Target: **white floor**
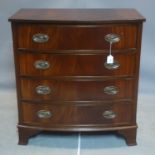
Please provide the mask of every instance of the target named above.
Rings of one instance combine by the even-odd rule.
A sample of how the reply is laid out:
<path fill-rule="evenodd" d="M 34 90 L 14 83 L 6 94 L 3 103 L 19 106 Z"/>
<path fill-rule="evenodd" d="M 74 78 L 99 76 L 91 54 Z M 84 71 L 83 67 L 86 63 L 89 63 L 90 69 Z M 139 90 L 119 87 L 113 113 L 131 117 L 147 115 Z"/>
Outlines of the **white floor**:
<path fill-rule="evenodd" d="M 77 155 L 78 135 L 76 134 L 70 134 L 64 135 L 56 134 L 58 135 L 50 134 L 42 134 L 30 139 L 28 145 L 26 146 L 17 145 L 18 140 L 18 136 L 16 127 L 17 121 L 17 113 L 16 96 L 15 91 L 0 91 L 0 155 Z M 108 135 L 101 134 L 91 135 L 81 135 L 81 155 L 119 155 L 123 154 L 128 155 L 155 155 L 155 115 L 154 117 L 155 111 L 155 98 L 151 95 L 139 95 L 138 114 L 138 124 L 139 126 L 138 131 L 138 135 L 137 139 L 138 145 L 136 146 L 128 147 L 125 143 L 124 139 L 119 138 L 112 134 Z"/>

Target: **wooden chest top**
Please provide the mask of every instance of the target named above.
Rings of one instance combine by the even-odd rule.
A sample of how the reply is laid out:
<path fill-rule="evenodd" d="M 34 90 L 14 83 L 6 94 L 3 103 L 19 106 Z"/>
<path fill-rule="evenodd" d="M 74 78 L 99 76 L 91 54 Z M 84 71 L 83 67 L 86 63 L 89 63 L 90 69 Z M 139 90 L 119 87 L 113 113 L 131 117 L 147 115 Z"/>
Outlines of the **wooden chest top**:
<path fill-rule="evenodd" d="M 141 15 L 134 9 L 21 9 L 15 14 L 11 17 L 9 19 L 10 21 L 14 21 L 18 22 L 22 21 L 23 22 L 30 22 L 30 21 L 34 23 L 37 22 L 58 23 L 56 22 L 63 23 L 105 23 L 124 22 L 128 22 L 145 21 L 145 18 Z"/>

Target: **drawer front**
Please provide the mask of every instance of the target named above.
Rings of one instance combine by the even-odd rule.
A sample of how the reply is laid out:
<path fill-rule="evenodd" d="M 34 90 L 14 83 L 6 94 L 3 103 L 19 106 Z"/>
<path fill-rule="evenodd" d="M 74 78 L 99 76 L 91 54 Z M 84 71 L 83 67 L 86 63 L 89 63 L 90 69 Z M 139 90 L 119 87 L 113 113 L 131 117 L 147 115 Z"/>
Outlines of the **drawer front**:
<path fill-rule="evenodd" d="M 81 26 L 76 25 L 76 26 L 71 25 L 66 26 L 66 25 L 59 26 L 40 24 L 23 24 L 18 26 L 17 32 L 18 36 L 18 48 L 21 48 L 34 50 L 55 50 L 84 49 L 105 49 L 109 48 L 109 44 L 104 38 L 107 34 L 111 34 L 112 33 L 116 34 L 120 36 L 120 41 L 114 44 L 113 47 L 115 49 L 134 48 L 136 45 L 136 37 L 137 29 L 136 25 L 118 25 L 116 24 L 96 26 L 94 25 L 85 25 Z"/>
<path fill-rule="evenodd" d="M 42 100 L 61 101 L 80 101 L 99 100 L 103 100 L 110 99 L 110 100 L 114 99 L 131 98 L 133 93 L 134 85 L 134 84 L 133 80 L 128 80 L 126 79 L 122 80 L 118 80 L 98 81 L 71 81 L 51 80 L 28 80 L 22 79 L 21 82 L 21 96 L 23 100 L 34 100 L 38 101 Z"/>
<path fill-rule="evenodd" d="M 34 76 L 86 76 L 122 76 L 120 75 L 127 76 L 133 76 L 135 72 L 135 63 L 136 58 L 135 54 L 132 53 L 128 54 L 114 54 L 115 61 L 117 62 L 110 66 L 109 66 L 105 64 L 107 56 L 107 54 L 97 55 L 62 55 L 42 54 L 37 54 L 20 53 L 19 59 L 20 73 L 21 75 Z"/>
<path fill-rule="evenodd" d="M 105 105 L 90 105 L 92 106 L 86 105 L 52 105 L 44 104 L 22 103 L 22 114 L 23 123 L 25 123 L 35 125 L 51 126 L 54 125 L 90 125 L 101 124 L 106 126 L 110 126 L 121 125 L 130 124 L 132 121 L 132 104 L 126 103 L 109 104 Z"/>

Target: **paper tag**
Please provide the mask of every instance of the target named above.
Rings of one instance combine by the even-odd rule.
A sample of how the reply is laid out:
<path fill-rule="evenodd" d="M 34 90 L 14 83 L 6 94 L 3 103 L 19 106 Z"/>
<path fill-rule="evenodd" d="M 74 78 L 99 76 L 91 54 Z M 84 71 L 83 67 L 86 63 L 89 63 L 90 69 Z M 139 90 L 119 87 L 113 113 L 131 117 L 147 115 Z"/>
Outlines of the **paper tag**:
<path fill-rule="evenodd" d="M 114 59 L 112 55 L 108 55 L 107 58 L 107 64 L 112 64 L 114 61 Z"/>

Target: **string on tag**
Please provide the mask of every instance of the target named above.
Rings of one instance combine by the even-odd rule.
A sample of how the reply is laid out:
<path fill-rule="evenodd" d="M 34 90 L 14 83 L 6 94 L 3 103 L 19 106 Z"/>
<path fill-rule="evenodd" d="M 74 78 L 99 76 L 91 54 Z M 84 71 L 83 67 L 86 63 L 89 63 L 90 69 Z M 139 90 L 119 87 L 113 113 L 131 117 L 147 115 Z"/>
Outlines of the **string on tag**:
<path fill-rule="evenodd" d="M 112 55 L 112 49 L 111 51 L 112 47 L 112 42 L 110 42 L 109 55 L 107 57 L 107 64 L 111 64 L 114 63 L 114 57 Z"/>
<path fill-rule="evenodd" d="M 113 64 L 114 62 L 114 57 L 112 55 L 112 49 L 111 51 L 112 47 L 112 44 L 120 41 L 120 36 L 116 34 L 108 34 L 105 36 L 105 40 L 108 42 L 109 42 L 110 45 L 109 54 L 107 57 L 107 59 L 106 63 L 109 64 Z"/>

